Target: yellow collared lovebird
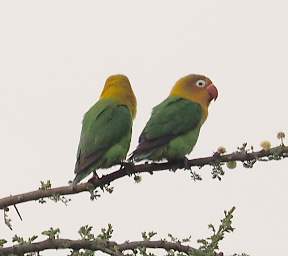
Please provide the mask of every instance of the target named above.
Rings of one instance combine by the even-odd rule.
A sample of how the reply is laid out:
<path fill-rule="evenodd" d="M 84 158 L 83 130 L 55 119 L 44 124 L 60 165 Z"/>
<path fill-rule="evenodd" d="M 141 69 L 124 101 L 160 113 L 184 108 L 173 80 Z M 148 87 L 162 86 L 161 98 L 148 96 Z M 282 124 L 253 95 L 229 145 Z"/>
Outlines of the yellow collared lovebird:
<path fill-rule="evenodd" d="M 76 176 L 72 184 L 77 184 L 84 178 L 91 173 L 101 168 L 108 168 L 114 165 L 119 164 L 125 159 L 130 146 L 133 119 L 135 118 L 136 112 L 136 99 L 129 81 L 127 77 L 123 75 L 112 75 L 107 79 L 99 100 L 92 106 L 84 116 L 82 124 L 82 128 L 75 167 L 75 172 Z"/>
<path fill-rule="evenodd" d="M 154 107 L 150 118 L 140 136 L 138 145 L 136 149 L 131 155 L 130 159 L 140 161 L 145 159 L 149 160 L 158 161 L 166 158 L 168 161 L 185 160 L 187 155 L 191 152 L 197 141 L 201 127 L 208 115 L 208 107 L 212 99 L 216 100 L 218 93 L 217 89 L 213 84 L 210 79 L 202 75 L 190 74 L 178 80 L 172 89 L 170 95 L 161 103 Z"/>

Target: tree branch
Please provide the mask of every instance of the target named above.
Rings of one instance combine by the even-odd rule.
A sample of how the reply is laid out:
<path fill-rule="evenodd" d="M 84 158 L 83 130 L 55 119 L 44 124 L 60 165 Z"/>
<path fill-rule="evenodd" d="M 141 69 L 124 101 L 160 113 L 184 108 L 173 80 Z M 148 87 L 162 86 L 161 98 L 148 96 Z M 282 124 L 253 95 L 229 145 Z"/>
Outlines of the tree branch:
<path fill-rule="evenodd" d="M 230 154 L 222 155 L 216 152 L 213 156 L 193 159 L 186 162 L 170 162 L 143 164 L 136 165 L 127 163 L 124 168 L 106 175 L 104 175 L 99 179 L 73 186 L 71 185 L 48 189 L 40 189 L 30 192 L 7 197 L 0 199 L 0 209 L 5 209 L 6 207 L 26 202 L 55 196 L 56 195 L 67 195 L 80 193 L 86 191 L 90 192 L 97 188 L 108 185 L 115 180 L 134 174 L 147 173 L 151 173 L 166 170 L 171 170 L 183 169 L 184 167 L 192 167 L 196 166 L 200 168 L 206 165 L 214 166 L 233 161 L 248 162 L 252 161 L 252 165 L 258 160 L 271 160 L 276 159 L 278 160 L 282 158 L 288 157 L 288 146 L 281 145 L 267 150 L 262 150 L 255 152 L 249 152 L 245 148 L 239 151 Z"/>
<path fill-rule="evenodd" d="M 229 211 L 224 211 L 224 218 L 220 220 L 220 224 L 218 228 L 216 228 L 211 224 L 208 225 L 209 229 L 212 230 L 212 235 L 204 239 L 198 239 L 199 248 L 197 249 L 185 244 L 190 243 L 191 236 L 182 239 L 178 239 L 169 233 L 167 239 L 153 240 L 152 239 L 157 233 L 153 231 L 147 232 L 142 232 L 142 240 L 138 241 L 126 241 L 123 243 L 119 243 L 109 240 L 112 238 L 113 228 L 111 224 L 108 224 L 107 228 L 102 228 L 100 234 L 96 235 L 91 232 L 93 227 L 88 225 L 82 226 L 78 232 L 82 240 L 59 239 L 60 228 L 51 228 L 40 233 L 49 239 L 38 242 L 33 242 L 39 237 L 35 235 L 25 240 L 24 238 L 16 235 L 12 238 L 12 242 L 17 243 L 9 247 L 2 247 L 8 242 L 4 239 L 0 239 L 0 256 L 24 255 L 28 253 L 34 254 L 51 249 L 72 249 L 70 256 L 93 255 L 95 251 L 100 251 L 109 255 L 114 256 L 155 256 L 156 254 L 146 251 L 148 249 L 161 249 L 166 251 L 167 255 L 174 256 L 186 254 L 189 256 L 209 256 L 213 255 L 218 256 L 225 256 L 222 252 L 217 252 L 219 249 L 219 242 L 222 241 L 225 235 L 233 231 L 232 223 L 233 213 L 236 207 L 232 207 Z M 83 248 L 85 251 L 78 251 Z"/>
<path fill-rule="evenodd" d="M 107 254 L 114 256 L 124 256 L 123 252 L 129 250 L 134 250 L 138 248 L 164 249 L 168 251 L 173 250 L 191 255 L 195 254 L 200 251 L 188 245 L 183 245 L 178 242 L 169 242 L 164 240 L 152 241 L 143 241 L 125 242 L 121 244 L 111 241 L 105 241 L 98 239 L 92 241 L 84 240 L 57 239 L 56 239 L 49 239 L 42 241 L 29 244 L 18 245 L 9 247 L 0 248 L 0 255 L 3 256 L 11 254 L 22 255 L 25 253 L 38 252 L 43 251 L 49 249 L 71 249 L 75 250 L 86 249 L 94 251 L 100 251 Z"/>
<path fill-rule="evenodd" d="M 43 241 L 29 244 L 18 245 L 4 248 L 0 248 L 0 255 L 2 256 L 12 254 L 20 255 L 26 253 L 43 251 L 49 249 L 72 249 L 74 250 L 87 249 L 95 251 L 101 251 L 108 254 L 115 256 L 122 256 L 124 255 L 108 248 L 112 248 L 117 244 L 112 242 L 100 240 L 89 241 L 87 240 L 81 240 L 59 239 L 48 239 Z"/>
<path fill-rule="evenodd" d="M 200 251 L 188 245 L 182 245 L 181 243 L 177 242 L 170 242 L 163 240 L 154 241 L 150 241 L 146 240 L 148 241 L 143 241 L 125 242 L 123 243 L 118 245 L 118 247 L 120 251 L 133 250 L 138 248 L 141 247 L 153 249 L 163 249 L 168 251 L 170 250 L 174 250 L 180 252 L 182 252 L 188 254 L 192 254 Z"/>

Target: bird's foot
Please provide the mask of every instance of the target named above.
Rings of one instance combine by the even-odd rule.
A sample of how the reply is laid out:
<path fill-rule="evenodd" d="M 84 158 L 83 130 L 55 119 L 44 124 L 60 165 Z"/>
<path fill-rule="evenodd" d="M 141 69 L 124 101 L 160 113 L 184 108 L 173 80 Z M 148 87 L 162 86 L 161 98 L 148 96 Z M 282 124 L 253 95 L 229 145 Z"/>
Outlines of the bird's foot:
<path fill-rule="evenodd" d="M 181 165 L 182 161 L 180 160 L 181 161 L 177 160 L 174 160 L 176 159 L 172 160 L 170 160 L 172 159 L 168 160 L 168 164 L 170 165 L 169 171 L 176 172 L 177 170 L 178 168 L 179 170 L 179 162 Z"/>
<path fill-rule="evenodd" d="M 191 170 L 191 167 L 189 163 L 189 159 L 186 157 L 185 156 L 183 160 L 184 170 Z"/>
<path fill-rule="evenodd" d="M 145 167 L 150 175 L 153 175 L 153 167 L 151 170 L 151 168 L 153 164 L 153 162 L 149 163 L 149 161 L 145 161 L 144 164 Z M 155 162 L 154 164 L 156 164 Z"/>
<path fill-rule="evenodd" d="M 125 167 L 125 162 L 123 161 L 121 161 L 119 171 L 123 170 Z"/>
<path fill-rule="evenodd" d="M 97 171 L 93 171 L 93 175 L 88 181 L 88 182 L 93 184 L 93 185 L 100 179 L 97 173 L 95 172 Z"/>
<path fill-rule="evenodd" d="M 124 162 L 126 161 L 122 161 L 120 165 L 120 167 L 119 171 L 121 171 L 125 169 L 129 177 L 130 176 L 131 176 L 135 169 L 134 167 L 135 167 L 134 163 L 130 161 Z"/>
<path fill-rule="evenodd" d="M 171 166 L 169 170 L 173 171 L 174 172 L 178 171 L 176 170 L 182 168 L 185 170 L 191 170 L 191 165 L 190 167 L 189 159 L 185 157 L 181 159 L 169 160 L 168 162 L 170 165 Z"/>

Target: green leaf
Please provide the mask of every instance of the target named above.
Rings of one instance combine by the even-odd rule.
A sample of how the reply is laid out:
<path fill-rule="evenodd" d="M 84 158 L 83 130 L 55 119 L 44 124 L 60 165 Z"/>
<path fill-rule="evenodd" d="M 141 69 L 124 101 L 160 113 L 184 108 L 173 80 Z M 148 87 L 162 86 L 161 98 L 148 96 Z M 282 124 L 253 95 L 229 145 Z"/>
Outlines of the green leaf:
<path fill-rule="evenodd" d="M 47 238 L 51 240 L 57 239 L 59 238 L 60 230 L 59 228 L 54 229 L 54 228 L 51 227 L 50 229 L 42 232 L 41 234 L 49 237 Z"/>
<path fill-rule="evenodd" d="M 3 239 L 0 239 L 0 247 L 3 247 L 6 242 L 7 244 L 7 240 Z"/>
<path fill-rule="evenodd" d="M 101 234 L 100 234 L 96 237 L 99 238 L 99 239 L 107 241 L 112 237 L 113 229 L 111 224 L 108 224 L 108 228 L 107 229 L 103 228 L 101 230 Z"/>

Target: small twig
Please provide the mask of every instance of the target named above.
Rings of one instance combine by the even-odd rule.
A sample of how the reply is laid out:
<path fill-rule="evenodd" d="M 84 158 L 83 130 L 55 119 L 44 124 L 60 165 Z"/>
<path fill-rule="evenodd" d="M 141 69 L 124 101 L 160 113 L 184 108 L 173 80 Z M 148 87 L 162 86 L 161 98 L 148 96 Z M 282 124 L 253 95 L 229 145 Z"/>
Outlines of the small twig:
<path fill-rule="evenodd" d="M 14 208 L 16 211 L 21 221 L 23 221 L 22 217 L 18 209 L 14 203 L 13 207 L 14 205 Z"/>

